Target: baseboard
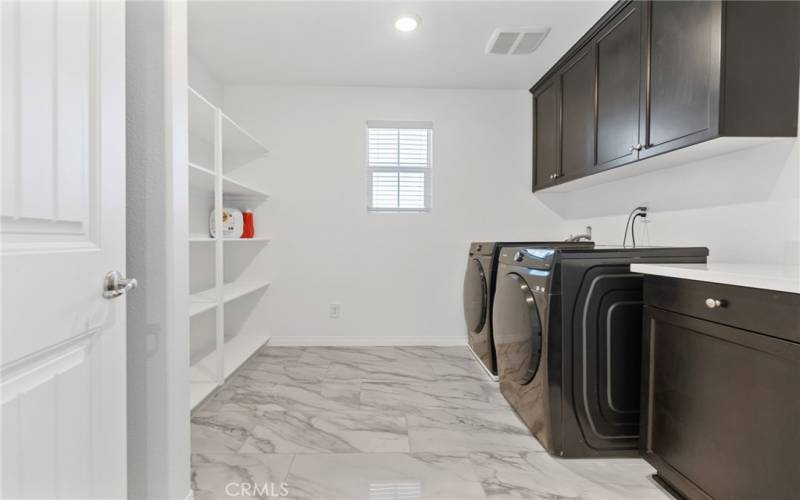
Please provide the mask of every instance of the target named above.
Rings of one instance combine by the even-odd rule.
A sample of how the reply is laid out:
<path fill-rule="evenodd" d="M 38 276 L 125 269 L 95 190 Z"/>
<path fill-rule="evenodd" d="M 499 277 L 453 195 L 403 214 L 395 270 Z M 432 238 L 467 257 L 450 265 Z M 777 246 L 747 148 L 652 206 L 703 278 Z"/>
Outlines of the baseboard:
<path fill-rule="evenodd" d="M 273 336 L 269 341 L 269 346 L 419 346 L 466 346 L 466 339 L 458 336 L 443 336 L 375 337 L 353 336 Z"/>

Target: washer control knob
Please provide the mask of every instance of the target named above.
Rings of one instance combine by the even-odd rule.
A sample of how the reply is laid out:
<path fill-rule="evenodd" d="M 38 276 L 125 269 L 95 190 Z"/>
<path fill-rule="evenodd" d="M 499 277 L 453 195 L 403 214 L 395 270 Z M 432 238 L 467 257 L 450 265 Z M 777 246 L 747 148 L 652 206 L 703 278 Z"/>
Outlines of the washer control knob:
<path fill-rule="evenodd" d="M 517 251 L 514 256 L 514 260 L 517 262 L 522 262 L 524 258 L 524 257 L 521 251 Z"/>

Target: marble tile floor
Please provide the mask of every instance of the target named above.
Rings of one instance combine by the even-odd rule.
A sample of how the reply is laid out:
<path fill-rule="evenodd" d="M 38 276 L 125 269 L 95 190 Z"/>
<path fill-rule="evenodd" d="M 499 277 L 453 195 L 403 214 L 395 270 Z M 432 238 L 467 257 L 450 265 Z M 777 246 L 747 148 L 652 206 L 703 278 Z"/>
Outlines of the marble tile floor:
<path fill-rule="evenodd" d="M 242 498 L 284 498 L 298 500 L 424 499 L 428 500 L 563 499 L 588 500 L 666 500 L 670 499 L 647 478 L 654 470 L 642 460 L 626 459 L 559 460 L 549 456 L 533 438 L 502 397 L 496 384 L 487 378 L 466 347 L 265 347 L 245 364 L 218 392 L 192 413 L 192 485 L 196 500 Z"/>

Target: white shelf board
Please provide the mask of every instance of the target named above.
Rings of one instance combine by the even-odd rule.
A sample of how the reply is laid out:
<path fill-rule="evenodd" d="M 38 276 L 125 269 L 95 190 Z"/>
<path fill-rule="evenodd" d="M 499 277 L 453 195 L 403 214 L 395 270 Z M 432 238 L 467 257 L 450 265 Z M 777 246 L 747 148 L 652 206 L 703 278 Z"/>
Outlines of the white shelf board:
<path fill-rule="evenodd" d="M 201 294 L 195 294 L 190 296 L 189 311 L 189 316 L 192 317 L 205 312 L 212 309 L 216 308 L 216 301 L 212 299 L 213 300 L 208 300 L 205 296 L 201 296 Z M 201 292 L 202 294 L 210 291 Z M 212 289 L 210 292 L 214 293 Z"/>
<path fill-rule="evenodd" d="M 232 198 L 246 198 L 255 201 L 263 201 L 269 198 L 269 194 L 258 188 L 252 187 L 240 181 L 234 179 L 227 176 L 223 176 L 223 197 Z M 213 195 L 214 189 L 215 173 L 211 170 L 205 167 L 193 163 L 189 163 L 189 183 L 192 190 L 203 192 Z"/>
<path fill-rule="evenodd" d="M 214 128 L 216 107 L 206 99 L 189 86 L 188 99 L 188 127 L 190 135 L 198 138 L 212 145 L 214 141 Z"/>
<path fill-rule="evenodd" d="M 232 375 L 235 371 L 257 351 L 268 342 L 269 336 L 262 334 L 244 333 L 240 333 L 234 336 L 226 338 L 224 346 L 224 370 L 226 379 Z"/>
<path fill-rule="evenodd" d="M 254 237 L 252 238 L 225 238 L 222 240 L 226 243 L 260 243 L 265 244 L 271 241 L 271 238 L 267 237 Z M 195 235 L 190 235 L 189 239 L 190 243 L 207 243 L 214 242 L 216 238 L 211 238 L 210 236 L 203 234 L 199 234 Z"/>
<path fill-rule="evenodd" d="M 268 156 L 268 149 L 258 140 L 228 116 L 222 113 L 223 122 L 222 131 L 223 157 L 223 171 L 230 171 L 263 157 Z"/>
<path fill-rule="evenodd" d="M 215 241 L 215 239 L 210 237 L 206 234 L 191 234 L 189 237 L 189 243 L 209 243 Z"/>
<path fill-rule="evenodd" d="M 227 176 L 223 176 L 223 197 L 246 198 L 260 198 L 264 200 L 268 199 L 269 195 L 261 189 L 255 188 Z"/>
<path fill-rule="evenodd" d="M 226 303 L 268 287 L 271 283 L 268 281 L 236 281 L 226 284 L 222 287 L 223 303 Z M 216 305 L 216 289 L 212 288 L 190 295 L 190 316 L 198 314 L 212 308 Z"/>
<path fill-rule="evenodd" d="M 223 285 L 223 301 L 226 303 L 268 287 L 271 283 L 268 281 L 237 281 Z"/>
<path fill-rule="evenodd" d="M 258 350 L 269 341 L 269 336 L 262 334 L 240 333 L 234 336 L 226 337 L 223 350 L 224 379 L 228 378 L 247 360 Z M 209 395 L 218 385 L 214 382 L 217 364 L 216 350 L 200 360 L 191 366 L 190 373 L 191 386 L 190 401 L 193 408 Z"/>
<path fill-rule="evenodd" d="M 268 155 L 268 149 L 256 138 L 223 112 L 221 112 L 222 122 L 222 146 L 225 171 L 233 170 Z M 209 144 L 214 144 L 214 133 L 215 113 L 218 108 L 189 86 L 188 119 L 189 134 Z"/>
<path fill-rule="evenodd" d="M 217 383 L 205 381 L 196 381 L 192 380 L 190 383 L 190 400 L 191 408 L 193 409 L 214 391 L 217 386 Z"/>
<path fill-rule="evenodd" d="M 255 237 L 251 238 L 225 238 L 223 242 L 227 243 L 267 243 L 271 241 L 271 238 L 267 237 Z"/>
<path fill-rule="evenodd" d="M 189 163 L 189 180 L 190 190 L 206 192 L 214 194 L 214 185 L 215 175 L 213 171 L 202 166 L 193 163 Z"/>

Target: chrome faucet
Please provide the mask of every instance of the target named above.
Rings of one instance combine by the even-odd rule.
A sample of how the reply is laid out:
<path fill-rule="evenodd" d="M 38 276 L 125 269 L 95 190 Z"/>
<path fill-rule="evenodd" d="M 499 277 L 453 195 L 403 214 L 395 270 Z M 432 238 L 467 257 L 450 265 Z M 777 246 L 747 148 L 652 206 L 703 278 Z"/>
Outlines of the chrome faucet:
<path fill-rule="evenodd" d="M 583 238 L 587 241 L 591 241 L 592 235 L 592 226 L 587 226 L 584 234 L 571 235 L 564 241 L 569 242 L 580 242 Z"/>

